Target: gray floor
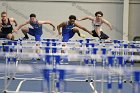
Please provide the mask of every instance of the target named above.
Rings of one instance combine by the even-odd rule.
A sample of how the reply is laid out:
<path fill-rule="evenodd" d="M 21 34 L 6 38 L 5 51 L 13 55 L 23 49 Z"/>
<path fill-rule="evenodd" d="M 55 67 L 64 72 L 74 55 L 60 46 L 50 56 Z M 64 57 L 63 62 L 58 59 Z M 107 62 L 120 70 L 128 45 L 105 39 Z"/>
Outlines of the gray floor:
<path fill-rule="evenodd" d="M 11 81 L 7 89 L 9 91 L 16 91 L 17 88 L 21 82 L 22 81 L 24 81 L 20 88 L 20 91 L 31 91 L 33 92 L 28 92 L 26 93 L 38 92 L 42 92 L 43 90 L 43 81 L 38 79 L 42 79 L 42 74 L 40 73 L 17 73 L 15 77 L 17 78 L 15 80 L 11 80 Z M 94 93 L 93 90 L 92 85 L 93 87 L 94 81 L 93 83 L 89 81 L 90 82 L 86 82 L 85 79 L 86 76 L 84 75 L 75 75 L 72 73 L 67 73 L 66 77 L 67 81 L 63 82 L 64 87 L 64 91 L 66 92 L 75 93 Z M 119 92 L 118 89 L 118 82 L 113 82 L 111 92 L 112 90 L 112 93 L 133 93 L 133 84 L 128 82 L 124 83 L 123 84 L 123 89 Z M 3 93 L 4 85 L 4 73 L 1 72 L 0 75 L 0 89 L 1 93 Z M 97 92 L 97 93 L 101 93 L 101 82 L 96 82 L 96 87 L 94 87 Z M 22 61 L 21 64 L 44 64 L 43 62 L 39 61 L 35 62 L 35 61 L 30 62 L 29 60 L 30 63 L 27 62 L 29 61 Z M 110 90 L 107 89 L 107 82 L 104 82 L 103 89 L 103 93 L 109 93 Z M 71 62 L 72 65 L 77 65 L 80 63 L 78 62 Z M 133 66 L 137 67 L 140 67 L 140 63 L 137 63 Z M 1 60 L 0 64 L 4 64 L 4 61 Z M 97 77 L 97 79 L 101 80 L 101 77 Z M 31 78 L 35 78 L 34 80 L 30 80 Z M 15 93 L 13 92 L 8 92 L 11 93 Z"/>

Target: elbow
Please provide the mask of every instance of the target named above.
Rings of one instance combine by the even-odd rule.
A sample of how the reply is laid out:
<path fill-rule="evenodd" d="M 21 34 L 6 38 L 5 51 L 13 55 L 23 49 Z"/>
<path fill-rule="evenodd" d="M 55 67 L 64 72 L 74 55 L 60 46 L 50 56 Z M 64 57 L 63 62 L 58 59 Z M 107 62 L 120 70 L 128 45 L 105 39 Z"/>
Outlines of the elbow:
<path fill-rule="evenodd" d="M 49 21 L 45 22 L 49 24 L 52 25 L 52 22 L 48 20 Z"/>
<path fill-rule="evenodd" d="M 16 22 L 15 26 L 19 25 L 17 24 Z"/>

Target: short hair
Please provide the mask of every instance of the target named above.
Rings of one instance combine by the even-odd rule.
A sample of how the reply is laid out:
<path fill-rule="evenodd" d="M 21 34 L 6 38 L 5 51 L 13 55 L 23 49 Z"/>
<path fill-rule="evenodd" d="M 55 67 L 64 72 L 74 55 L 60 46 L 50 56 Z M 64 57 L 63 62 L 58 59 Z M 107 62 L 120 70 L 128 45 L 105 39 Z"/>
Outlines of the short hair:
<path fill-rule="evenodd" d="M 102 11 L 97 11 L 95 14 L 96 17 L 99 13 L 102 17 L 103 15 Z"/>
<path fill-rule="evenodd" d="M 30 13 L 30 17 L 35 17 L 36 19 L 36 15 L 32 13 L 31 15 Z"/>
<path fill-rule="evenodd" d="M 76 20 L 76 16 L 75 15 L 71 15 L 70 14 L 69 19 L 73 19 Z"/>
<path fill-rule="evenodd" d="M 1 15 L 6 14 L 8 13 L 4 11 L 1 13 Z"/>

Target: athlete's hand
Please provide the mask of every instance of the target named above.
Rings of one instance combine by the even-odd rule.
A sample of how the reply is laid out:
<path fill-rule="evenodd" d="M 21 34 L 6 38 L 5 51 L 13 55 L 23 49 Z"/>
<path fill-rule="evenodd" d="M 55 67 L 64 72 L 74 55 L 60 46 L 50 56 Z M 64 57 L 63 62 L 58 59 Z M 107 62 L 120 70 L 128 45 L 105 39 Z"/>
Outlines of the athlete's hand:
<path fill-rule="evenodd" d="M 81 21 L 78 17 L 76 20 L 77 21 Z"/>
<path fill-rule="evenodd" d="M 17 35 L 17 29 L 13 29 L 12 33 L 13 32 L 14 34 L 14 31 Z"/>

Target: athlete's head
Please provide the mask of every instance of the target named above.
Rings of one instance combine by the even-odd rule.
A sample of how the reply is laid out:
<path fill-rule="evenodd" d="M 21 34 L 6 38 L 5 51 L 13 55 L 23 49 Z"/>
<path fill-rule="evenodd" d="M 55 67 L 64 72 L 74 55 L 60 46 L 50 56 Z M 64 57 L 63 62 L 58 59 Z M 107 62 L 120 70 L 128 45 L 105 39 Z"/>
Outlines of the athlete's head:
<path fill-rule="evenodd" d="M 30 21 L 34 23 L 35 21 L 36 23 L 36 15 L 34 14 L 30 14 Z"/>
<path fill-rule="evenodd" d="M 103 13 L 101 11 L 97 11 L 95 14 L 95 16 L 97 19 L 101 19 L 99 18 L 103 17 Z"/>
<path fill-rule="evenodd" d="M 6 20 L 7 18 L 7 14 L 4 10 L 1 14 L 1 16 L 2 20 Z"/>
<path fill-rule="evenodd" d="M 70 24 L 74 24 L 75 20 L 76 20 L 76 16 L 72 15 L 70 15 L 69 18 L 69 22 Z"/>

